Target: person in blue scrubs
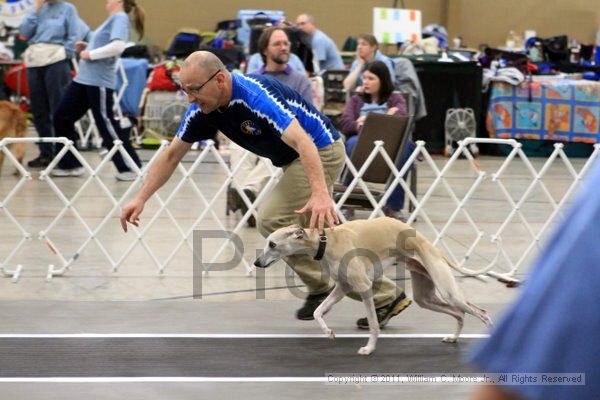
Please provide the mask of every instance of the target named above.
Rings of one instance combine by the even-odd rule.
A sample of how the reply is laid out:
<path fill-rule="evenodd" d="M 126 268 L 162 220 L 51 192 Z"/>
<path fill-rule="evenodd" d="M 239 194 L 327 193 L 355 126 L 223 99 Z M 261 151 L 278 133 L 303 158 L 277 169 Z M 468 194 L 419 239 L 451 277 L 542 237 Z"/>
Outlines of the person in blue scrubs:
<path fill-rule="evenodd" d="M 49 138 L 55 136 L 52 120 L 52 116 L 59 106 L 60 101 L 71 78 L 70 60 L 75 54 L 74 46 L 79 30 L 77 10 L 72 4 L 59 0 L 34 0 L 34 11 L 26 15 L 19 28 L 20 33 L 28 40 L 29 47 L 24 55 L 30 99 L 30 108 L 33 115 L 33 123 L 40 138 Z M 29 161 L 28 166 L 34 168 L 43 168 L 49 164 L 56 153 L 53 145 L 49 143 L 39 143 L 40 155 L 33 160 Z"/>
<path fill-rule="evenodd" d="M 141 162 L 127 135 L 114 118 L 113 105 L 113 95 L 117 82 L 117 64 L 118 58 L 125 48 L 125 43 L 129 39 L 130 23 L 128 14 L 132 13 L 135 28 L 142 37 L 144 30 L 144 10 L 133 0 L 107 0 L 106 7 L 109 17 L 92 35 L 89 43 L 77 42 L 76 46 L 80 54 L 79 72 L 67 89 L 54 116 L 54 126 L 57 136 L 64 136 L 75 141 L 76 134 L 74 125 L 90 108 L 103 142 L 103 146 L 110 150 L 113 146 L 114 140 L 121 140 L 126 151 L 137 166 L 141 166 Z M 83 174 L 84 170 L 80 162 L 71 152 L 67 152 L 53 171 L 52 175 L 58 177 L 79 176 Z M 118 152 L 111 158 L 118 171 L 116 178 L 122 181 L 131 181 L 137 178 L 132 165 Z"/>

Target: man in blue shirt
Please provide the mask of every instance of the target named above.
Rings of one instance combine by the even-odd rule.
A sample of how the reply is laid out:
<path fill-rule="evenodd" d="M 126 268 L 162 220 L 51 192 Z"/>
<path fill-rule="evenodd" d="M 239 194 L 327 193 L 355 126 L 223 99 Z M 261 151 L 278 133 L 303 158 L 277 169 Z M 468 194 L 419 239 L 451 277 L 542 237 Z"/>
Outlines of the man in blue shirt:
<path fill-rule="evenodd" d="M 265 237 L 277 229 L 296 223 L 322 233 L 326 222 L 331 228 L 338 219 L 331 196 L 332 188 L 344 165 L 344 146 L 337 131 L 329 120 L 319 112 L 297 92 L 269 76 L 231 74 L 224 67 L 221 61 L 211 53 L 198 50 L 187 58 L 180 72 L 181 87 L 188 95 L 191 104 L 176 136 L 167 150 L 157 160 L 138 195 L 123 209 L 121 220 L 122 228 L 127 231 L 127 222 L 137 226 L 146 201 L 166 182 L 194 142 L 213 137 L 218 129 L 234 142 L 260 156 L 266 157 L 277 167 L 282 167 L 284 172 L 278 183 L 259 210 L 257 229 Z M 308 255 L 289 256 L 288 262 L 307 286 L 310 294 L 304 307 L 298 311 L 297 318 L 312 319 L 314 311 L 332 288 L 329 278 L 323 271 L 319 262 Z M 403 295 L 397 296 L 396 284 L 384 277 L 374 297 L 380 320 L 385 322 L 405 308 Z M 361 298 L 357 294 L 352 298 Z"/>
<path fill-rule="evenodd" d="M 297 17 L 296 25 L 302 30 L 311 36 L 311 43 L 313 51 L 319 61 L 319 66 L 320 70 L 341 70 L 345 68 L 340 54 L 333 40 L 315 26 L 315 20 L 313 16 L 306 14 L 302 14 Z"/>
<path fill-rule="evenodd" d="M 298 92 L 308 103 L 312 103 L 312 96 L 311 83 L 305 74 L 293 69 L 288 63 L 291 59 L 289 38 L 284 28 L 275 26 L 263 31 L 258 41 L 258 49 L 262 65 L 255 70 L 249 70 L 250 74 L 267 75 L 276 79 Z M 252 153 L 244 157 L 247 151 L 232 141 L 230 147 L 230 163 L 232 171 L 237 169 L 235 179 L 252 202 L 253 202 L 269 180 L 271 173 L 265 164 L 265 160 Z M 231 211 L 235 212 L 239 209 L 245 214 L 248 208 L 234 188 L 229 188 L 228 193 L 228 205 Z M 256 223 L 254 216 L 248 218 L 248 225 L 254 227 Z M 237 167 L 240 162 L 244 162 L 241 166 Z"/>

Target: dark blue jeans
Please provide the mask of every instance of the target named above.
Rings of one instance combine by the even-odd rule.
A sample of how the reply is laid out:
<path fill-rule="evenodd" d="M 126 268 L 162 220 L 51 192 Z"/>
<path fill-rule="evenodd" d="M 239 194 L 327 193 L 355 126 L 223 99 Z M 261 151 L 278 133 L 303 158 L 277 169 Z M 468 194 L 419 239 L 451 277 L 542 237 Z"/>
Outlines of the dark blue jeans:
<path fill-rule="evenodd" d="M 39 137 L 54 137 L 53 121 L 52 118 L 58 107 L 62 97 L 71 78 L 71 70 L 67 59 L 47 66 L 27 68 L 26 72 L 27 76 L 27 80 L 30 96 L 30 106 L 33 117 L 33 122 Z M 52 158 L 56 153 L 53 149 L 54 145 L 47 143 L 39 143 L 41 157 Z"/>
<path fill-rule="evenodd" d="M 127 135 L 120 127 L 119 123 L 114 119 L 113 106 L 113 90 L 101 87 L 85 85 L 75 82 L 71 82 L 66 91 L 54 116 L 54 127 L 57 137 L 65 137 L 77 143 L 78 137 L 74 125 L 90 108 L 105 147 L 110 150 L 113 146 L 113 141 L 117 139 L 121 140 L 125 149 L 137 165 L 141 167 L 141 162 Z M 80 162 L 73 156 L 71 152 L 67 152 L 57 166 L 62 169 L 73 169 L 81 166 Z M 111 159 L 120 173 L 133 170 L 125 161 L 118 151 Z"/>
<path fill-rule="evenodd" d="M 386 202 L 386 206 L 395 211 L 403 209 L 405 193 L 403 188 L 399 183 Z M 405 150 L 397 166 L 398 170 L 402 168 L 416 147 L 416 146 L 412 140 L 408 140 Z M 345 144 L 348 157 L 350 157 L 358 139 L 358 135 L 349 137 Z M 408 175 L 408 171 L 402 178 L 406 181 Z M 352 177 L 348 179 L 352 180 Z"/>

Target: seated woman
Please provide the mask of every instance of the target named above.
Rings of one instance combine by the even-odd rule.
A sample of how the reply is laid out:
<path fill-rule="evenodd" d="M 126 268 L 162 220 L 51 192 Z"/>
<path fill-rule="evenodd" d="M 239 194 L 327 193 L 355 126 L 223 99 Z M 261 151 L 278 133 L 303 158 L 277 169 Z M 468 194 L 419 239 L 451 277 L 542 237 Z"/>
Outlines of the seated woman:
<path fill-rule="evenodd" d="M 394 63 L 390 58 L 382 54 L 378 49 L 378 42 L 374 35 L 368 34 L 362 34 L 358 36 L 358 40 L 356 52 L 356 58 L 351 65 L 349 75 L 343 80 L 343 86 L 347 93 L 351 93 L 356 90 L 361 91 L 362 82 L 361 78 L 367 64 L 374 61 L 380 61 L 384 63 L 388 69 L 392 82 L 394 82 L 396 77 Z"/>
<path fill-rule="evenodd" d="M 390 115 L 407 115 L 408 111 L 406 102 L 401 94 L 392 92 L 394 88 L 387 65 L 380 61 L 375 61 L 366 65 L 362 77 L 362 92 L 351 97 L 346 104 L 340 123 L 341 132 L 346 136 L 346 154 L 350 156 L 356 144 L 360 130 L 369 112 L 382 113 Z M 398 217 L 404 203 L 404 189 L 399 184 L 389 198 L 383 210 L 386 216 Z M 400 170 L 415 148 L 415 144 L 409 140 L 402 158 L 397 166 Z"/>

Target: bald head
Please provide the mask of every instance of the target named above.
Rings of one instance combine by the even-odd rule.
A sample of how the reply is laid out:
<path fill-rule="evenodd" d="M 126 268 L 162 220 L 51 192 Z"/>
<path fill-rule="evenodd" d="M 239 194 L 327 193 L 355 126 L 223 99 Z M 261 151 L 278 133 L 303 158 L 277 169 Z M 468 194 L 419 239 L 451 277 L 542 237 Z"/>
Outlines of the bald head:
<path fill-rule="evenodd" d="M 310 35 L 313 35 L 317 29 L 315 23 L 315 19 L 312 15 L 308 14 L 301 14 L 297 17 L 296 24 L 299 29 L 300 29 Z"/>
<path fill-rule="evenodd" d="M 207 51 L 196 51 L 188 56 L 185 60 L 182 68 L 195 74 L 199 74 L 198 73 L 210 76 L 217 70 L 226 71 L 226 69 L 224 65 L 220 59 L 212 53 Z"/>
<path fill-rule="evenodd" d="M 299 15 L 298 18 L 305 20 L 313 24 L 315 24 L 315 19 L 313 15 L 304 13 Z"/>
<path fill-rule="evenodd" d="M 212 53 L 205 51 L 196 51 L 186 58 L 180 72 L 179 77 L 181 86 L 188 96 L 189 102 L 197 104 L 203 112 L 209 113 L 228 104 L 231 97 L 232 89 L 232 76 L 221 61 Z"/>

